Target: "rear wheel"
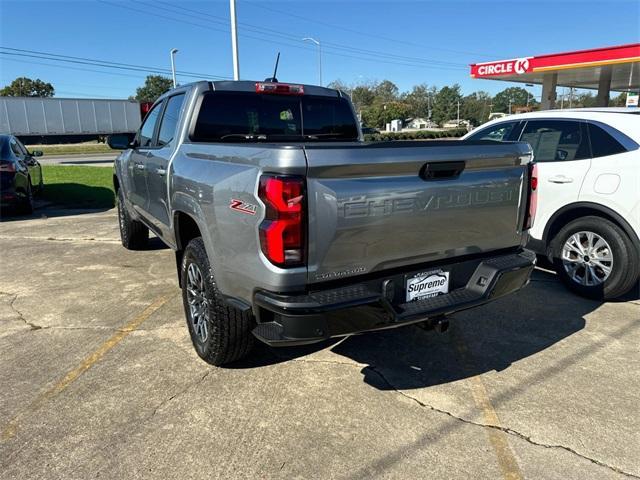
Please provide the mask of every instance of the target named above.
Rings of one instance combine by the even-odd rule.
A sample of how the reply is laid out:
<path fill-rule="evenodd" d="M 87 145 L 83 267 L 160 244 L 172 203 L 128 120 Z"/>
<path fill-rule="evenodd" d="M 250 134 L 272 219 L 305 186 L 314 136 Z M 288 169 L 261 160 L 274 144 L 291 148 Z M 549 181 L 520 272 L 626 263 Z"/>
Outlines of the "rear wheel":
<path fill-rule="evenodd" d="M 254 319 L 250 312 L 241 310 L 230 305 L 224 301 L 217 287 L 202 238 L 198 237 L 190 241 L 184 253 L 181 266 L 181 279 L 184 309 L 192 342 L 198 355 L 207 362 L 217 366 L 233 362 L 247 355 L 253 346 L 254 338 L 251 332 L 254 326 Z"/>
<path fill-rule="evenodd" d="M 18 208 L 19 213 L 22 214 L 28 215 L 32 214 L 34 210 L 33 199 L 33 188 L 31 183 L 31 179 L 29 177 L 27 185 L 27 189 L 25 193 L 25 197 L 22 201 Z"/>
<path fill-rule="evenodd" d="M 638 279 L 640 267 L 637 251 L 630 239 L 622 229 L 610 221 L 600 217 L 591 216 L 577 219 L 571 222 L 558 232 L 552 243 L 555 270 L 568 288 L 582 296 L 602 300 L 614 299 L 628 292 Z"/>
<path fill-rule="evenodd" d="M 145 248 L 148 242 L 148 237 L 149 231 L 147 227 L 139 221 L 132 219 L 126 207 L 122 190 L 119 188 L 117 198 L 117 206 L 119 227 L 122 245 L 129 250 L 139 250 Z"/>

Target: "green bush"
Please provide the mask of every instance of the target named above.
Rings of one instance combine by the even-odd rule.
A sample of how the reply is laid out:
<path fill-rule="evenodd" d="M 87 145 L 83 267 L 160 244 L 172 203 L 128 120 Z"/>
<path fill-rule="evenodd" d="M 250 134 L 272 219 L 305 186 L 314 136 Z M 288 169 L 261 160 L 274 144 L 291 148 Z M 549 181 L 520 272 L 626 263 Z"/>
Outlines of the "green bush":
<path fill-rule="evenodd" d="M 452 130 L 436 131 L 423 130 L 412 132 L 395 132 L 383 133 L 365 134 L 364 137 L 365 141 L 370 142 L 386 141 L 407 140 L 422 140 L 444 138 L 458 138 L 462 136 L 467 132 L 466 129 L 450 129 Z"/>

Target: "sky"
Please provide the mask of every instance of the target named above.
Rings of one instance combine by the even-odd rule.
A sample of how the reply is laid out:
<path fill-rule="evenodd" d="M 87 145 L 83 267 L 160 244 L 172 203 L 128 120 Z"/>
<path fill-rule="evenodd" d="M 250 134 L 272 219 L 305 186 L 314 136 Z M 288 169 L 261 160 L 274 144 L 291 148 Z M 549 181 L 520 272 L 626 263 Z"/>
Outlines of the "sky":
<path fill-rule="evenodd" d="M 482 89 L 493 94 L 511 85 L 507 82 L 470 79 L 469 63 L 640 42 L 640 1 L 456 1 L 302 1 L 237 0 L 240 70 L 241 79 L 261 80 L 272 75 L 276 54 L 281 53 L 278 78 L 282 82 L 319 83 L 317 47 L 302 37 L 313 37 L 322 43 L 322 75 L 324 84 L 336 80 L 351 84 L 389 79 L 405 92 L 421 82 L 439 87 L 459 83 L 465 94 Z M 229 0 L 191 1 L 165 0 L 87 0 L 65 1 L 0 0 L 0 53 L 0 87 L 19 76 L 38 78 L 53 84 L 59 97 L 127 98 L 142 84 L 149 69 L 170 69 L 170 50 L 177 47 L 176 64 L 179 84 L 201 79 L 231 78 L 233 74 L 229 20 Z M 130 65 L 134 70 L 89 65 L 96 60 Z M 50 60 L 50 54 L 72 57 L 74 63 Z M 540 95 L 539 87 L 532 87 L 532 94 Z"/>

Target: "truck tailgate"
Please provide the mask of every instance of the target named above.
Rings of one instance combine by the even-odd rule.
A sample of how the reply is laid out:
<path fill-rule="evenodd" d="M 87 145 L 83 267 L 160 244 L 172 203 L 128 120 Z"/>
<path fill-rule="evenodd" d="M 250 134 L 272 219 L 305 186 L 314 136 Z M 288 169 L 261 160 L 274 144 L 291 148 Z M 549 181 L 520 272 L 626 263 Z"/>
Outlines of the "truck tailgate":
<path fill-rule="evenodd" d="M 530 146 L 520 143 L 509 143 L 448 141 L 444 142 L 405 142 L 352 145 L 305 145 L 308 168 L 307 177 L 309 220 L 308 270 L 310 283 L 324 281 L 393 268 L 519 246 L 524 243 L 522 227 L 526 208 L 527 165 L 531 157 Z"/>

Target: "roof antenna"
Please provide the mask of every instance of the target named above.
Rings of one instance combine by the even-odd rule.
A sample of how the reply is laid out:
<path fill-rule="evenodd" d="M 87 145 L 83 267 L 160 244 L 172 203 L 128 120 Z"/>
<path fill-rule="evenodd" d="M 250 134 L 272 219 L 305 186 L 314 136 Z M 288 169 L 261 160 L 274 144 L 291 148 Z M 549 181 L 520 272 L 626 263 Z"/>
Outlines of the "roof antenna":
<path fill-rule="evenodd" d="M 265 81 L 270 82 L 278 83 L 278 81 L 276 77 L 279 61 L 280 56 L 280 52 L 278 52 L 275 65 L 273 76 L 270 78 L 265 79 Z"/>

